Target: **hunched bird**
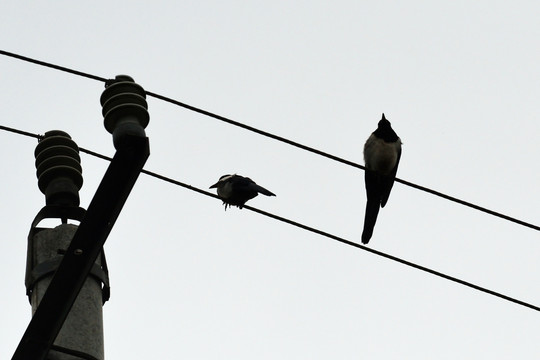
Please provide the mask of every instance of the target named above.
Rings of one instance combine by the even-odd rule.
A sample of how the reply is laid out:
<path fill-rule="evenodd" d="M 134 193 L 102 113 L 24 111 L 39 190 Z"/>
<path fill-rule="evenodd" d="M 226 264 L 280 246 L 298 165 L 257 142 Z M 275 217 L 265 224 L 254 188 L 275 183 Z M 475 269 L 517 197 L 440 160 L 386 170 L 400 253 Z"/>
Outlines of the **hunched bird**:
<path fill-rule="evenodd" d="M 362 243 L 367 244 L 371 238 L 380 208 L 384 207 L 388 200 L 396 175 L 401 155 L 401 140 L 392 128 L 390 123 L 385 117 L 384 112 L 377 128 L 370 136 L 367 140 L 364 147 L 365 173 L 365 180 L 367 200 L 363 232 L 362 235 Z"/>
<path fill-rule="evenodd" d="M 218 182 L 209 187 L 212 188 L 217 188 L 217 194 L 222 199 L 225 206 L 225 211 L 229 207 L 236 206 L 241 209 L 247 201 L 255 197 L 260 193 L 267 196 L 277 196 L 265 188 L 258 185 L 252 180 L 250 178 L 241 176 L 236 174 L 231 175 L 224 175 L 220 177 Z"/>

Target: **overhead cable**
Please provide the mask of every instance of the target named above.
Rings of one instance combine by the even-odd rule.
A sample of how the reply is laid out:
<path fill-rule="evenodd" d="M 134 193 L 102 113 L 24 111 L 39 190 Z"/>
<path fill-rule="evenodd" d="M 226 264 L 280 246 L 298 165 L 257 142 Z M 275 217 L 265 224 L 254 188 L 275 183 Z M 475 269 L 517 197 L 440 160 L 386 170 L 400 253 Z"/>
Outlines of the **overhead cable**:
<path fill-rule="evenodd" d="M 273 219 L 331 239 L 356 248 L 369 252 L 373 254 L 402 264 L 465 286 L 500 298 L 540 312 L 540 307 L 532 304 L 489 289 L 461 279 L 415 263 L 354 242 L 332 234 L 268 212 L 253 207 L 245 204 L 243 208 L 247 209 Z M 143 169 L 142 173 L 159 179 L 188 189 L 213 198 L 220 199 L 217 195 L 162 175 Z M 112 158 L 106 156 L 84 148 L 79 148 L 80 151 L 110 162 Z M 39 135 L 18 130 L 11 132 L 40 139 Z M 0 129 L 6 130 L 6 127 L 0 125 Z"/>
<path fill-rule="evenodd" d="M 357 163 L 291 140 L 256 128 L 208 111 L 150 91 L 146 91 L 147 95 L 173 104 L 204 115 L 270 138 L 304 150 L 359 169 L 365 170 L 364 166 Z M 423 186 L 398 178 L 395 181 L 405 185 L 460 204 L 477 210 L 518 224 L 535 230 L 540 231 L 540 226 L 535 225 L 501 213 L 486 208 Z M 47 67 L 96 80 L 103 82 L 109 81 L 102 77 L 60 66 L 2 50 L 0 50 L 0 54 Z"/>

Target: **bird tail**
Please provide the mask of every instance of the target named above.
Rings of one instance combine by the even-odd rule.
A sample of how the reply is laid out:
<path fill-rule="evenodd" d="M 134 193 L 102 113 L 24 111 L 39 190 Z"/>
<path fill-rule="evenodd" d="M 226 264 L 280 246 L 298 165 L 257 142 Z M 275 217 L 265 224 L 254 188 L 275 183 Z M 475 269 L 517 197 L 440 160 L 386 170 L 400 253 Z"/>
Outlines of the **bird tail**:
<path fill-rule="evenodd" d="M 380 208 L 381 202 L 381 179 L 380 175 L 370 170 L 366 169 L 365 174 L 365 180 L 367 200 L 365 215 L 364 226 L 362 237 L 362 243 L 367 244 L 371 238 Z"/>
<path fill-rule="evenodd" d="M 260 193 L 267 196 L 276 196 L 275 194 L 264 188 L 256 184 L 255 183 L 256 190 Z"/>
<path fill-rule="evenodd" d="M 374 228 L 377 218 L 380 207 L 380 202 L 375 200 L 368 200 L 366 206 L 364 225 L 362 236 L 362 243 L 367 244 L 370 240 L 372 236 Z"/>

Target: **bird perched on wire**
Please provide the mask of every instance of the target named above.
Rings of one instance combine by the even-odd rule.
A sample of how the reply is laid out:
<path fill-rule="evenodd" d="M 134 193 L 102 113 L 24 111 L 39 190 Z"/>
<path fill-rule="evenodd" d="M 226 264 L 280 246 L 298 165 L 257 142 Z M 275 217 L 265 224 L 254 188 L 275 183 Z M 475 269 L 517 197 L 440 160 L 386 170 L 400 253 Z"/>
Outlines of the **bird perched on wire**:
<path fill-rule="evenodd" d="M 367 199 L 366 209 L 362 239 L 362 244 L 367 244 L 371 238 L 380 208 L 385 206 L 388 200 L 396 175 L 401 155 L 401 141 L 393 129 L 383 113 L 377 128 L 366 141 L 364 148 L 365 172 L 365 180 Z"/>
<path fill-rule="evenodd" d="M 258 185 L 252 180 L 250 178 L 241 176 L 236 174 L 231 175 L 224 175 L 220 177 L 219 181 L 209 188 L 217 188 L 217 195 L 223 200 L 223 204 L 225 204 L 225 210 L 229 207 L 236 206 L 241 209 L 247 201 L 255 197 L 260 193 L 267 196 L 277 196 L 265 188 Z"/>

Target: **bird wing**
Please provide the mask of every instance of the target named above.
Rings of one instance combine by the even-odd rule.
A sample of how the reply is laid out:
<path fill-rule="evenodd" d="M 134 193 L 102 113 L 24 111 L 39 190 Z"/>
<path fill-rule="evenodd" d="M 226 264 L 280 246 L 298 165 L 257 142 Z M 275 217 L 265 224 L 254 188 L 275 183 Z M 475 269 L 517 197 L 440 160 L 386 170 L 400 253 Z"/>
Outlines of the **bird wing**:
<path fill-rule="evenodd" d="M 254 183 L 253 186 L 254 189 L 256 189 L 256 191 L 264 195 L 269 196 L 276 196 L 275 194 L 264 188 Z"/>
<path fill-rule="evenodd" d="M 391 190 L 393 186 L 401 156 L 401 145 L 398 149 L 398 153 L 396 163 L 390 174 L 380 179 L 381 183 L 380 203 L 381 207 L 385 206 L 388 200 Z"/>
<path fill-rule="evenodd" d="M 250 192 L 254 191 L 256 192 L 253 196 L 253 197 L 257 195 L 258 192 L 267 196 L 276 196 L 276 195 L 259 185 L 249 178 L 245 177 L 240 178 L 242 179 L 238 179 L 237 186 L 238 184 L 238 188 L 242 188 L 244 191 L 248 191 Z"/>

